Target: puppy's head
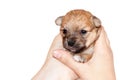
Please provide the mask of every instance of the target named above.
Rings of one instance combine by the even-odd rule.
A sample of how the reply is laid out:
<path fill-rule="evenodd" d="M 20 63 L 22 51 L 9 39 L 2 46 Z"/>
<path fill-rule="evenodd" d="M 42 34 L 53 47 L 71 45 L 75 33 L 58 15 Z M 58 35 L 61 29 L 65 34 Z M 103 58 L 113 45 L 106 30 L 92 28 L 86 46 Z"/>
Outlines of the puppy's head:
<path fill-rule="evenodd" d="M 60 28 L 60 33 L 62 36 L 63 40 L 63 44 L 64 48 L 65 48 L 73 53 L 79 53 L 84 50 L 92 44 L 95 40 L 98 35 L 99 29 L 101 27 L 101 23 L 99 19 L 91 14 L 90 12 L 83 10 L 73 10 L 69 12 L 64 16 L 61 16 L 56 19 L 56 21 L 55 21 L 58 26 L 62 26 Z"/>

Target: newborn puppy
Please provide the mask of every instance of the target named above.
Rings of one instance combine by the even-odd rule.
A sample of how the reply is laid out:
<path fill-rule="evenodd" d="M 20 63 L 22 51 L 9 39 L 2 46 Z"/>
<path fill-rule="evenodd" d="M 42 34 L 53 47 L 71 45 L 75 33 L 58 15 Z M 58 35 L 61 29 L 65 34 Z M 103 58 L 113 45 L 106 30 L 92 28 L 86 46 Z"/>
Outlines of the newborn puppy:
<path fill-rule="evenodd" d="M 66 50 L 70 51 L 73 56 L 73 57 L 76 61 L 81 62 L 83 63 L 88 61 L 92 56 L 93 51 L 95 42 L 98 37 L 100 32 L 101 22 L 100 20 L 89 12 L 84 10 L 73 10 L 69 12 L 64 16 L 61 16 L 56 19 L 55 23 L 59 26 L 61 26 L 60 29 L 60 33 L 62 37 L 63 46 Z"/>

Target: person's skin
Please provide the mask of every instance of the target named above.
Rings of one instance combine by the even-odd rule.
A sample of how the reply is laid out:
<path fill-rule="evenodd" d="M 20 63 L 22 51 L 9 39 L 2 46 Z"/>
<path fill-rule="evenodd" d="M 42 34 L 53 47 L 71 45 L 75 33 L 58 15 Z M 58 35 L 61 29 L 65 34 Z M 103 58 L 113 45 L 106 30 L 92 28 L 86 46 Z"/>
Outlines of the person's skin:
<path fill-rule="evenodd" d="M 77 75 L 69 68 L 54 58 L 53 59 L 52 53 L 53 55 L 54 50 L 59 49 L 63 49 L 62 44 L 62 39 L 60 35 L 59 35 L 54 38 L 56 39 L 54 39 L 50 49 L 48 53 L 47 59 L 46 60 L 44 64 L 40 70 L 38 72 L 32 79 L 33 80 L 75 80 L 77 77 Z"/>
<path fill-rule="evenodd" d="M 60 61 L 64 64 L 70 68 L 78 75 L 81 80 L 116 80 L 115 75 L 114 64 L 113 60 L 113 56 L 109 41 L 105 32 L 103 28 L 100 35 L 100 36 L 97 41 L 95 45 L 93 56 L 89 61 L 85 63 L 81 63 L 77 62 L 74 60 L 73 59 L 71 54 L 70 56 L 70 53 L 66 51 L 61 49 L 55 50 L 53 55 L 56 59 Z"/>

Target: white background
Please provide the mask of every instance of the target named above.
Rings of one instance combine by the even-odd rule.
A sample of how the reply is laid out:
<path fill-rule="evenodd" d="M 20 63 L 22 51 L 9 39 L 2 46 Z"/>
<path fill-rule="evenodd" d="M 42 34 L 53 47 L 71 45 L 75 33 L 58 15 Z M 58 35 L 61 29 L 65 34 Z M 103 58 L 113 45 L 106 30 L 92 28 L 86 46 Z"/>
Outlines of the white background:
<path fill-rule="evenodd" d="M 117 80 L 120 80 L 120 75 L 119 77 L 120 71 L 120 46 L 119 48 L 120 42 L 120 17 L 119 0 L 0 0 L 0 80 L 29 80 L 33 77 L 43 64 L 52 41 L 54 38 L 59 32 L 59 27 L 55 25 L 54 20 L 59 16 L 63 15 L 70 10 L 75 9 L 84 9 L 89 11 L 101 19 L 102 23 L 103 27 L 104 26 L 110 40 L 114 56 L 115 68 L 116 72 Z"/>

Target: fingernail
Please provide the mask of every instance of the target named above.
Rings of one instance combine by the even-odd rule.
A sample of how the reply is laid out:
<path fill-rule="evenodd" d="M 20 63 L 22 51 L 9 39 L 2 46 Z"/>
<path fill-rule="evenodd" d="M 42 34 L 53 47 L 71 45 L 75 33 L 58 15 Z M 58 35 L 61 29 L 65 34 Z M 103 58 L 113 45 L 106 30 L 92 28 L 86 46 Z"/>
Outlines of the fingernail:
<path fill-rule="evenodd" d="M 54 56 L 56 58 L 60 58 L 62 54 L 60 53 L 58 52 L 60 51 L 54 51 L 53 57 Z"/>

